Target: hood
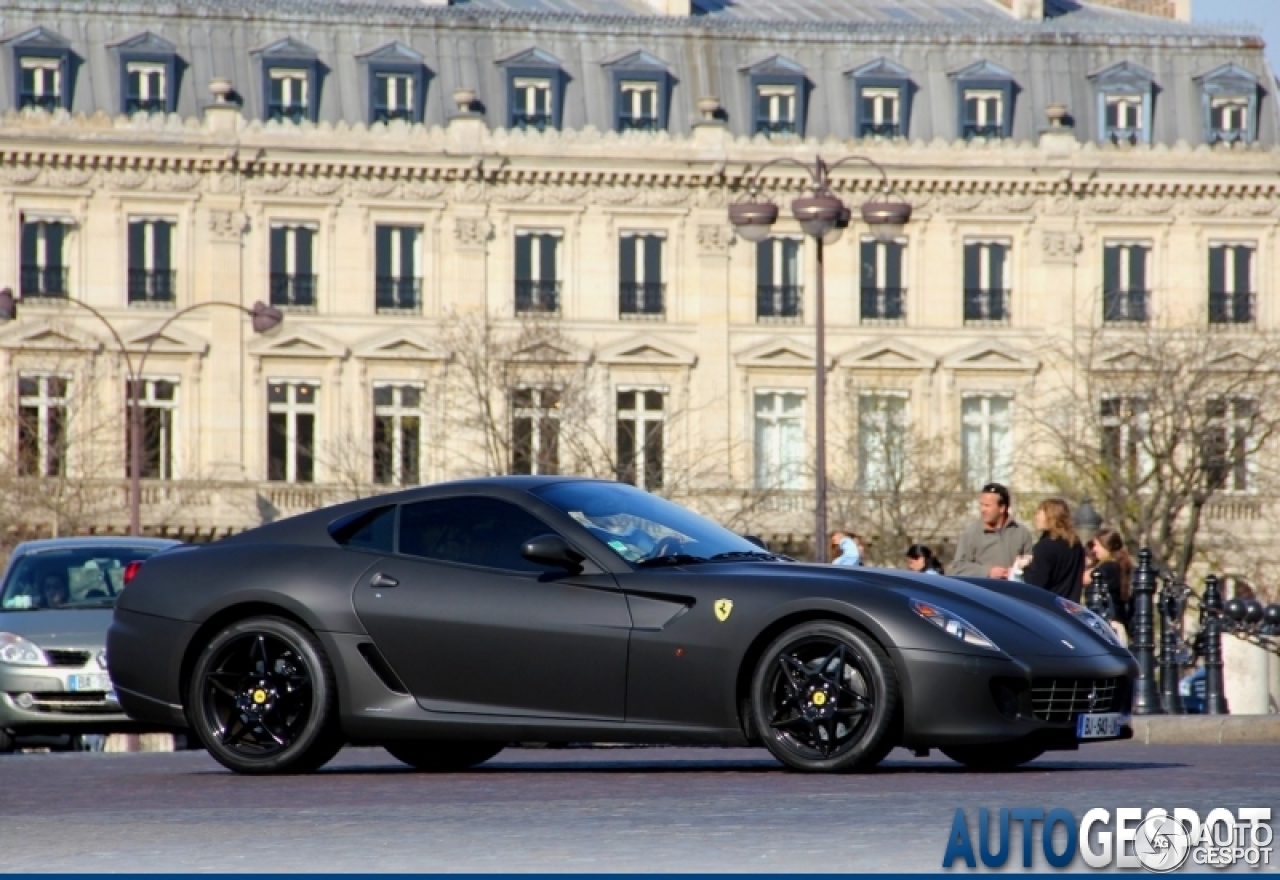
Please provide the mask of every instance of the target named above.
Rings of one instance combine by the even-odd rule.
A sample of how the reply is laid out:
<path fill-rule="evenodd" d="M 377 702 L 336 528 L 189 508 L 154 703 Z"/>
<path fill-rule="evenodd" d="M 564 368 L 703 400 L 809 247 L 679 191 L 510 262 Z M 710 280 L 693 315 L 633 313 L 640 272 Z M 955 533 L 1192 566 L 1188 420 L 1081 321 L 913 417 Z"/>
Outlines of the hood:
<path fill-rule="evenodd" d="M 89 649 L 105 647 L 107 631 L 112 621 L 113 608 L 95 608 L 91 609 L 75 609 L 12 611 L 0 613 L 0 631 L 16 634 L 44 648 L 72 647 Z"/>

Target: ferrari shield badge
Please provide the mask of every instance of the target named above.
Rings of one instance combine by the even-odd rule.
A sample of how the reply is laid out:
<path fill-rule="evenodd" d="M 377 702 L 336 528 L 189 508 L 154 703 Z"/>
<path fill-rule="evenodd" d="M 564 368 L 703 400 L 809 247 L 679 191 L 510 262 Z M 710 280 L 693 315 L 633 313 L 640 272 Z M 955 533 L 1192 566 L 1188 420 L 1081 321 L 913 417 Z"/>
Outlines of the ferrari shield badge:
<path fill-rule="evenodd" d="M 721 622 L 727 621 L 733 609 L 733 601 L 729 599 L 720 599 L 715 601 L 714 606 L 714 612 L 717 619 Z"/>

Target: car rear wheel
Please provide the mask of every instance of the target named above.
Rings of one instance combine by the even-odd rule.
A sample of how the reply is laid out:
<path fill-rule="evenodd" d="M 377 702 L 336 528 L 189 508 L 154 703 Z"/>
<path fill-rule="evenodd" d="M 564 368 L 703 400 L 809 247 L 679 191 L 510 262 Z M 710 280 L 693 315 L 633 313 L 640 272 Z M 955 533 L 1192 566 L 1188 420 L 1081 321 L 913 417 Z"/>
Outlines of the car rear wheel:
<path fill-rule="evenodd" d="M 384 748 L 395 758 L 421 771 L 434 772 L 455 772 L 465 770 L 485 762 L 498 754 L 504 747 L 503 743 L 446 741 L 422 741 L 418 742 L 396 742 L 384 744 Z"/>
<path fill-rule="evenodd" d="M 869 769 L 879 763 L 895 745 L 893 725 L 898 710 L 899 688 L 893 667 L 884 651 L 873 640 L 851 626 L 833 620 L 805 623 L 783 633 L 763 652 L 753 676 L 751 702 L 754 725 L 765 745 L 779 761 L 794 769 L 812 772 L 846 772 Z"/>
<path fill-rule="evenodd" d="M 188 712 L 192 730 L 216 761 L 237 772 L 247 774 L 309 773 L 335 756 L 343 742 L 336 723 L 336 691 L 331 667 L 314 635 L 291 621 L 273 617 L 258 617 L 232 623 L 210 639 L 195 663 L 189 687 Z"/>
<path fill-rule="evenodd" d="M 990 772 L 1008 771 L 1034 760 L 1045 752 L 1044 748 L 1025 743 L 1002 743 L 992 744 L 961 746 L 952 746 L 940 749 L 945 756 L 972 769 Z"/>

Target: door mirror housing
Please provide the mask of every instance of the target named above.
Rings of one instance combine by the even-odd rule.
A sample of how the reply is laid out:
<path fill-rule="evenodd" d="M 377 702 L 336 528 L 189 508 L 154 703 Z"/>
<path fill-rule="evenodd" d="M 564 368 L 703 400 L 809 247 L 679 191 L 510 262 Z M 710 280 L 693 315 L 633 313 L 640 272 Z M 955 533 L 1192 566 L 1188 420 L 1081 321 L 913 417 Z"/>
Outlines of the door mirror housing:
<path fill-rule="evenodd" d="M 768 551 L 769 549 L 763 539 L 756 535 L 749 534 L 741 536 L 746 540 L 757 546 L 763 550 Z"/>
<path fill-rule="evenodd" d="M 562 536 L 554 534 L 548 534 L 532 538 L 523 544 L 521 552 L 524 559 L 538 564 L 562 568 L 571 573 L 579 573 L 583 568 L 582 563 L 585 558 L 582 554 L 573 549 Z"/>

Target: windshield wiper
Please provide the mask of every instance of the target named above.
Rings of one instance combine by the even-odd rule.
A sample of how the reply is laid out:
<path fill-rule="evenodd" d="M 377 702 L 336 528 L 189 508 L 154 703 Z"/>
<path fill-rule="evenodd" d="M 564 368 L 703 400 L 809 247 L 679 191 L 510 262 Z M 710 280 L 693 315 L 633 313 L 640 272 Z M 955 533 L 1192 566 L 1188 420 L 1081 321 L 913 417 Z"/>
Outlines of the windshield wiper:
<path fill-rule="evenodd" d="M 710 559 L 715 560 L 754 559 L 765 561 L 780 561 L 785 558 L 765 551 L 729 551 L 713 555 Z"/>
<path fill-rule="evenodd" d="M 673 554 L 643 559 L 635 564 L 639 567 L 655 567 L 705 563 L 710 561 L 704 557 L 687 554 Z"/>

